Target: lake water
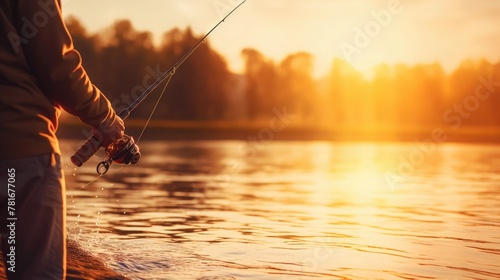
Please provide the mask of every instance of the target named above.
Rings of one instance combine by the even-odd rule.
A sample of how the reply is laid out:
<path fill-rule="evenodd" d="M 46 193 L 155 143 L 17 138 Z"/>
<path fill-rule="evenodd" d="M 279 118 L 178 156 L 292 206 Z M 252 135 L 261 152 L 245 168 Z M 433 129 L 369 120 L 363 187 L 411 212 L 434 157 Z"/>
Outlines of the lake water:
<path fill-rule="evenodd" d="M 413 143 L 383 143 L 277 142 L 261 143 L 257 146 L 237 141 L 153 141 L 140 143 L 143 158 L 136 166 L 113 167 L 109 173 L 93 182 L 97 177 L 94 169 L 99 160 L 95 158 L 81 168 L 75 169 L 69 163 L 69 156 L 76 146 L 77 142 L 63 141 L 68 202 L 68 224 L 69 238 L 77 240 L 115 269 L 134 279 L 198 279 L 203 280 L 228 279 L 500 279 L 500 145 L 451 144 L 419 146 Z"/>

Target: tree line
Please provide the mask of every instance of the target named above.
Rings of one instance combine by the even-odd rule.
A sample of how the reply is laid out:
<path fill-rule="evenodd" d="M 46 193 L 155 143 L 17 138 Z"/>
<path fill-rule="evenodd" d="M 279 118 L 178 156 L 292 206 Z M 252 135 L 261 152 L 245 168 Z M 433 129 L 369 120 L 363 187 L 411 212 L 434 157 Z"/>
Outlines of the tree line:
<path fill-rule="evenodd" d="M 205 42 L 177 71 L 170 82 L 166 95 L 155 114 L 155 118 L 169 120 L 245 120 L 249 122 L 269 120 L 274 108 L 285 108 L 295 116 L 295 125 L 331 127 L 432 127 L 445 125 L 460 126 L 500 126 L 500 115 L 496 111 L 500 106 L 500 63 L 492 63 L 485 60 L 466 60 L 451 73 L 446 73 L 439 63 L 412 65 L 399 64 L 393 65 L 381 64 L 374 69 L 373 77 L 369 79 L 342 59 L 334 59 L 329 73 L 321 79 L 313 78 L 314 57 L 306 52 L 293 53 L 278 62 L 267 57 L 256 49 L 248 48 L 242 50 L 241 55 L 245 66 L 243 74 L 231 73 L 224 57 L 211 47 L 210 42 Z M 184 54 L 201 39 L 202 35 L 195 35 L 189 27 L 184 30 L 175 28 L 164 33 L 160 46 L 155 46 L 151 33 L 136 30 L 128 20 L 118 21 L 103 31 L 90 35 L 76 18 L 68 18 L 67 23 L 76 47 L 83 57 L 84 65 L 95 84 L 113 100 L 115 108 L 124 108 L 163 72 L 167 70 Z M 130 117 L 147 118 L 157 99 L 151 96 Z"/>

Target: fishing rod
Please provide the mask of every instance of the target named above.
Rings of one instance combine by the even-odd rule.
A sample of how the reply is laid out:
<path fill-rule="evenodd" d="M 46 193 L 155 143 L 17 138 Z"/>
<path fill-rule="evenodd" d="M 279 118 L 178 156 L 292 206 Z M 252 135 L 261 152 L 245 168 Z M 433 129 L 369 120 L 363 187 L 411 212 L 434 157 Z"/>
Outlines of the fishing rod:
<path fill-rule="evenodd" d="M 139 149 L 132 136 L 124 135 L 123 137 L 115 141 L 105 148 L 105 152 L 108 158 L 97 165 L 97 173 L 103 175 L 108 171 L 110 166 L 114 163 L 125 164 L 136 164 L 140 159 L 141 155 Z M 195 52 L 198 47 L 206 41 L 207 37 L 235 11 L 247 1 L 244 0 L 234 8 L 221 20 L 195 45 L 178 60 L 170 69 L 165 72 L 126 108 L 118 113 L 119 117 L 125 120 L 136 107 L 147 97 L 164 81 L 171 78 L 179 67 Z M 86 140 L 86 141 L 75 153 L 71 158 L 73 164 L 80 167 L 101 148 L 101 140 L 94 134 Z"/>

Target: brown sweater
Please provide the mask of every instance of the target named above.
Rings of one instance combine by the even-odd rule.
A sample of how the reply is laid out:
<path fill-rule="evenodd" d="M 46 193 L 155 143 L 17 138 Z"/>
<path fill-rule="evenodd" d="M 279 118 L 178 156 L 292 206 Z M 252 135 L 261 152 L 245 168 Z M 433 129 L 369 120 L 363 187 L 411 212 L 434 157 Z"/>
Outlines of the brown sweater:
<path fill-rule="evenodd" d="M 109 102 L 101 92 L 93 85 L 81 64 L 81 57 L 75 49 L 62 17 L 60 0 L 0 0 L 0 159 L 9 159 L 39 155 L 52 152 L 60 153 L 56 133 L 61 108 L 78 117 L 86 124 L 96 126 L 105 121 L 114 119 L 116 115 Z"/>

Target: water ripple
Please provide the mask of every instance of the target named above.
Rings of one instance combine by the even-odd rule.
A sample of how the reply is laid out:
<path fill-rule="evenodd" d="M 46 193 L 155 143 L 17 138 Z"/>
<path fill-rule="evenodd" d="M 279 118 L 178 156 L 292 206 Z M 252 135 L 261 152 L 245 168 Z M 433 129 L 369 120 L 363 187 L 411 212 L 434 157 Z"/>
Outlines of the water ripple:
<path fill-rule="evenodd" d="M 500 279 L 500 187 L 500 145 L 443 145 L 397 187 L 392 189 L 383 178 L 387 172 L 397 170 L 399 157 L 412 151 L 414 145 L 398 143 L 375 144 L 367 143 L 281 142 L 270 143 L 256 158 L 241 153 L 243 142 L 221 141 L 194 141 L 190 142 L 144 142 L 141 151 L 144 155 L 139 164 L 119 169 L 86 186 L 95 176 L 93 166 L 66 172 L 68 184 L 68 235 L 96 252 L 114 268 L 134 279 L 376 279 Z"/>

